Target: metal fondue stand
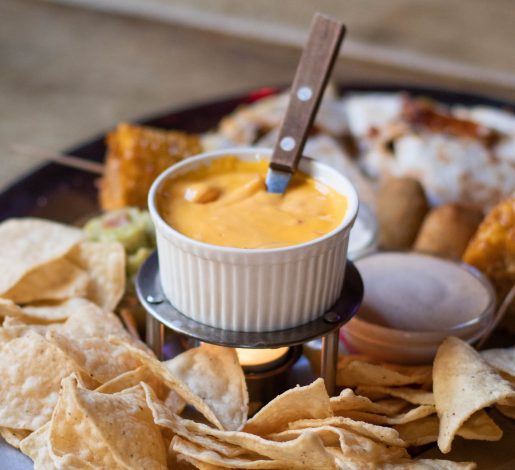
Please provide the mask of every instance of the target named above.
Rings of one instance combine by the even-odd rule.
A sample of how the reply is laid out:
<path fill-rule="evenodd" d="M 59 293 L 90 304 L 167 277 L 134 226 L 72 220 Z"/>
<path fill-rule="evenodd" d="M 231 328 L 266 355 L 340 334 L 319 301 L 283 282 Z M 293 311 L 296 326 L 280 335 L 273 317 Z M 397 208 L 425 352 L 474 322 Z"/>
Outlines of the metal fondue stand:
<path fill-rule="evenodd" d="M 336 389 L 336 369 L 338 356 L 339 328 L 350 320 L 357 312 L 363 297 L 363 284 L 360 274 L 352 262 L 347 261 L 344 285 L 339 299 L 330 310 L 315 320 L 303 325 L 284 330 L 268 332 L 243 332 L 223 330 L 202 324 L 183 315 L 167 300 L 163 292 L 160 281 L 157 251 L 146 260 L 136 277 L 136 288 L 138 297 L 146 312 L 146 342 L 160 360 L 163 354 L 165 327 L 188 338 L 225 347 L 258 349 L 300 345 L 322 337 L 321 373 L 329 394 L 334 396 Z"/>

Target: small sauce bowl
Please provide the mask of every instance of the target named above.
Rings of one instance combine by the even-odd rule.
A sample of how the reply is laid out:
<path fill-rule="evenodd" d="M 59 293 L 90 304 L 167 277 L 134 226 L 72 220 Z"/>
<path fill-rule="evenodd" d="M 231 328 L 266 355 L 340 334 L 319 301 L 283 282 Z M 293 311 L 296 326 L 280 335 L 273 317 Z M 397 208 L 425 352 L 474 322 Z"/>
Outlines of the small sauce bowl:
<path fill-rule="evenodd" d="M 491 284 L 485 276 L 473 267 L 466 264 L 443 259 L 430 255 L 412 252 L 384 252 L 367 255 L 355 261 L 365 284 L 365 294 L 362 306 L 357 316 L 341 329 L 341 340 L 351 352 L 359 352 L 385 361 L 408 364 L 431 363 L 441 342 L 448 336 L 456 336 L 472 344 L 480 338 L 492 321 L 495 313 L 495 293 Z"/>
<path fill-rule="evenodd" d="M 334 189 L 347 198 L 347 209 L 341 222 L 334 230 L 320 237 L 302 244 L 270 249 L 245 249 L 213 245 L 195 240 L 182 234 L 166 223 L 159 213 L 156 202 L 157 193 L 161 185 L 170 178 L 190 171 L 223 156 L 231 155 L 243 160 L 270 160 L 271 149 L 240 148 L 210 152 L 184 160 L 162 173 L 153 184 L 149 193 L 149 210 L 155 226 L 162 288 L 169 301 L 183 314 L 201 323 L 218 328 L 235 331 L 260 332 L 282 330 L 310 322 L 325 313 L 339 297 L 343 285 L 349 234 L 358 211 L 358 196 L 350 181 L 336 170 L 322 163 L 306 158 L 301 158 L 299 170 Z"/>

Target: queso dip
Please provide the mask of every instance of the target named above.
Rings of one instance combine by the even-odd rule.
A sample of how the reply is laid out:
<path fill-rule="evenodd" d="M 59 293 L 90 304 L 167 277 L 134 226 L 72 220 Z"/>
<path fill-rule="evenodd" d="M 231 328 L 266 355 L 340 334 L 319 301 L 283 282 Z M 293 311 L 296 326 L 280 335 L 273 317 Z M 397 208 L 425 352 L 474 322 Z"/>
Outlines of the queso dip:
<path fill-rule="evenodd" d="M 269 162 L 261 161 L 243 161 L 230 155 L 213 161 L 192 171 L 165 181 L 158 190 L 156 203 L 159 213 L 172 228 L 193 239 L 210 244 L 239 248 L 274 248 L 300 244 L 320 237 L 334 230 L 342 222 L 347 206 L 347 198 L 331 188 L 300 172 L 294 174 L 285 194 L 273 194 L 266 191 L 265 180 Z"/>

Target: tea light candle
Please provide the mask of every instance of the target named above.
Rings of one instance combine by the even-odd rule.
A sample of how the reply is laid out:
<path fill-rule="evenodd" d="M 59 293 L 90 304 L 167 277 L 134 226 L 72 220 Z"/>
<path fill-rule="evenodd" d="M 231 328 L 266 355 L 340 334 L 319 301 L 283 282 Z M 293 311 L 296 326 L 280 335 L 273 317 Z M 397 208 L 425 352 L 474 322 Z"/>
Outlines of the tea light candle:
<path fill-rule="evenodd" d="M 243 368 L 266 370 L 272 368 L 284 358 L 288 352 L 289 348 L 287 347 L 279 347 L 281 348 L 267 349 L 258 349 L 236 348 L 236 352 L 238 356 L 240 363 Z"/>

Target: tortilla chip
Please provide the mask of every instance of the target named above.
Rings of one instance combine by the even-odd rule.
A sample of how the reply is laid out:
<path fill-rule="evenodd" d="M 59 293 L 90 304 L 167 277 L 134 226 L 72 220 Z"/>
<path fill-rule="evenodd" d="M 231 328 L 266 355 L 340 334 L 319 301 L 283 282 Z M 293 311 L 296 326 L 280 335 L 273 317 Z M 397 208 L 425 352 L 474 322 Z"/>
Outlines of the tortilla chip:
<path fill-rule="evenodd" d="M 229 430 L 238 430 L 242 429 L 247 420 L 248 410 L 248 393 L 244 374 L 239 362 L 235 349 L 211 345 L 204 343 L 200 347 L 191 349 L 166 362 L 165 365 L 170 372 L 184 382 L 192 392 L 201 397 L 218 418 L 224 429 Z"/>
<path fill-rule="evenodd" d="M 0 224 L 0 271 L 2 275 L 0 279 L 0 296 L 11 289 L 27 274 L 35 269 L 48 263 L 61 258 L 65 255 L 78 243 L 84 238 L 83 232 L 78 229 L 41 219 L 29 218 L 22 219 L 10 219 Z"/>
<path fill-rule="evenodd" d="M 419 459 L 419 460 L 385 464 L 378 469 L 381 470 L 473 470 L 476 468 L 476 464 L 472 462 L 455 462 L 438 459 Z"/>
<path fill-rule="evenodd" d="M 332 417 L 323 419 L 309 419 L 294 421 L 289 424 L 289 430 L 295 430 L 307 428 L 313 428 L 319 426 L 331 426 L 346 429 L 362 436 L 367 437 L 377 442 L 383 443 L 390 446 L 405 447 L 406 443 L 399 437 L 399 433 L 394 429 L 388 427 L 376 425 L 343 417 Z M 272 440 L 283 433 L 277 433 L 269 436 Z"/>
<path fill-rule="evenodd" d="M 20 442 L 20 450 L 26 455 L 34 461 L 34 470 L 58 470 L 50 454 L 48 443 L 50 426 L 50 422 L 45 424 Z"/>
<path fill-rule="evenodd" d="M 22 325 L 13 325 L 0 327 L 0 346 L 14 339 L 19 338 L 26 335 L 30 333 L 37 333 L 41 336 L 44 336 L 48 330 L 48 327 L 44 325 Z"/>
<path fill-rule="evenodd" d="M 342 356 L 338 363 L 336 383 L 340 386 L 345 387 L 354 387 L 362 385 L 397 386 L 416 384 L 431 384 L 431 366 L 401 366 L 390 364 L 376 364 L 362 360 L 362 358 L 357 359 L 352 356 Z"/>
<path fill-rule="evenodd" d="M 128 342 L 134 345 L 137 344 L 142 348 L 142 343 L 134 341 L 117 316 L 110 312 L 104 311 L 94 303 L 87 300 L 78 298 L 76 299 L 70 299 L 59 307 L 68 310 L 69 316 L 67 320 L 61 325 L 56 326 L 54 330 L 66 336 L 77 338 L 97 337 L 102 338 L 106 338 L 111 335 L 116 335 L 121 341 Z"/>
<path fill-rule="evenodd" d="M 355 395 L 351 389 L 344 389 L 338 397 L 331 397 L 330 400 L 332 410 L 336 415 L 340 411 L 354 410 L 387 415 L 393 415 L 398 413 L 408 406 L 407 405 L 406 401 L 399 399 L 389 399 L 373 402 L 368 398 L 363 396 Z"/>
<path fill-rule="evenodd" d="M 388 446 L 341 427 L 324 425 L 320 426 L 286 431 L 273 435 L 275 440 L 286 441 L 297 438 L 304 433 L 312 433 L 318 436 L 326 447 L 335 447 L 339 446 L 344 457 L 352 461 L 362 461 L 363 463 L 376 464 L 402 458 L 409 457 L 404 447 Z"/>
<path fill-rule="evenodd" d="M 198 434 L 191 432 L 186 432 L 183 428 L 183 432 L 179 434 L 181 436 L 185 438 L 190 442 L 206 449 L 212 450 L 225 457 L 238 457 L 244 455 L 248 456 L 251 455 L 258 456 L 258 454 L 253 453 L 242 447 L 224 442 L 208 435 Z"/>
<path fill-rule="evenodd" d="M 263 436 L 287 429 L 288 423 L 302 419 L 319 418 L 325 418 L 333 416 L 330 400 L 323 379 L 319 378 L 311 384 L 307 386 L 290 389 L 275 398 L 265 406 L 255 415 L 249 420 L 244 428 L 245 432 Z"/>
<path fill-rule="evenodd" d="M 228 457 L 223 456 L 210 449 L 204 449 L 178 436 L 172 440 L 171 449 L 175 452 L 189 456 L 213 465 L 230 466 L 234 468 L 263 468 L 286 469 L 294 468 L 317 469 L 336 469 L 332 456 L 328 453 L 319 437 L 312 433 L 306 432 L 293 440 L 282 442 L 266 441 L 256 436 L 248 435 L 249 440 L 256 442 L 263 441 L 259 446 L 264 451 L 275 456 L 268 460 L 261 452 L 254 456 Z M 244 433 L 231 432 L 234 434 L 240 434 L 245 439 Z M 197 455 L 192 453 L 193 449 L 201 453 Z"/>
<path fill-rule="evenodd" d="M 440 346 L 435 357 L 433 374 L 435 403 L 440 420 L 438 446 L 444 454 L 451 450 L 452 441 L 459 428 L 476 412 L 482 409 L 495 404 L 505 404 L 510 400 L 515 400 L 515 390 L 510 383 L 500 377 L 484 359 L 469 345 L 456 337 L 449 337 Z"/>
<path fill-rule="evenodd" d="M 170 411 L 177 414 L 181 413 L 185 406 L 185 402 L 175 391 L 171 390 L 155 375 L 151 371 L 147 366 L 140 366 L 139 368 L 124 373 L 106 383 L 99 387 L 96 391 L 102 393 L 116 393 L 137 385 L 142 382 L 151 387 L 159 400 L 161 400 Z"/>
<path fill-rule="evenodd" d="M 87 292 L 89 277 L 87 273 L 66 259 L 60 258 L 38 267 L 24 275 L 13 287 L 2 294 L 2 297 L 6 298 L 21 304 L 49 300 L 62 300 L 71 298 L 84 296 Z"/>
<path fill-rule="evenodd" d="M 129 388 L 136 386 L 141 382 L 143 382 L 152 387 L 158 398 L 162 400 L 166 396 L 166 392 L 168 389 L 151 371 L 147 366 L 140 366 L 140 367 L 122 374 L 101 385 L 96 391 L 100 393 L 110 394 L 117 393 Z"/>
<path fill-rule="evenodd" d="M 77 455 L 90 464 L 102 468 L 166 470 L 166 449 L 159 429 L 153 422 L 152 414 L 146 404 L 145 393 L 141 387 L 137 386 L 116 394 L 104 394 L 80 388 L 74 376 L 63 379 L 61 394 L 51 422 L 49 440 L 52 452 L 59 458 L 68 454 Z"/>
<path fill-rule="evenodd" d="M 57 323 L 66 321 L 71 316 L 72 312 L 71 304 L 65 301 L 66 302 L 51 303 L 47 303 L 35 305 L 28 305 L 23 307 L 23 318 L 30 318 L 33 322 L 44 323 Z"/>
<path fill-rule="evenodd" d="M 25 324 L 25 330 L 34 330 L 40 332 L 55 331 L 69 338 L 106 338 L 111 335 L 116 335 L 122 340 L 144 348 L 143 343 L 134 340 L 124 327 L 118 317 L 112 313 L 102 310 L 99 306 L 88 300 L 80 298 L 74 298 L 53 305 L 31 306 L 23 309 L 30 317 L 30 323 Z M 4 337 L 23 334 L 23 329 L 19 327 L 19 331 L 4 332 Z M 53 318 L 56 322 L 48 324 L 42 324 L 36 318 Z M 57 317 L 58 319 L 67 319 L 63 322 L 57 322 Z M 19 317 L 22 322 L 26 319 Z M 37 320 L 38 324 L 32 323 Z"/>
<path fill-rule="evenodd" d="M 21 317 L 6 316 L 8 317 L 5 317 L 3 323 L 2 322 L 2 327 L 23 326 L 27 326 L 28 324 L 32 324 L 29 322 L 32 320 L 28 319 L 27 323 L 24 318 L 23 320 Z"/>
<path fill-rule="evenodd" d="M 173 465 L 168 464 L 170 468 L 181 470 L 190 470 L 194 468 L 201 470 L 223 470 L 228 467 L 220 467 L 222 466 L 208 464 L 192 457 L 180 454 L 176 457 L 178 457 L 173 463 Z"/>
<path fill-rule="evenodd" d="M 515 419 L 515 406 L 501 405 L 497 405 L 496 407 L 498 411 L 502 413 L 505 416 L 512 419 Z"/>
<path fill-rule="evenodd" d="M 32 316 L 29 324 L 23 324 L 24 319 L 19 317 L 20 322 L 7 328 L 0 328 L 0 341 L 6 341 L 14 337 L 18 337 L 29 331 L 33 330 L 43 335 L 49 331 L 55 331 L 64 336 L 76 339 L 93 337 L 106 338 L 111 335 L 115 335 L 123 341 L 147 350 L 146 346 L 142 343 L 133 339 L 124 327 L 118 317 L 112 313 L 104 311 L 94 303 L 82 298 L 74 298 L 57 304 L 23 308 Z M 60 323 L 38 324 L 33 323 L 37 315 L 49 317 L 54 316 L 67 319 Z"/>
<path fill-rule="evenodd" d="M 15 429 L 4 427 L 0 427 L 0 436 L 9 444 L 14 447 L 19 448 L 20 442 L 28 436 L 31 432 L 31 431 L 20 429 Z"/>
<path fill-rule="evenodd" d="M 31 307 L 31 312 L 36 310 L 43 309 L 48 312 L 42 314 L 51 316 L 54 309 L 57 311 L 56 315 L 68 317 L 64 323 L 33 324 L 34 323 L 24 324 L 21 317 L 16 318 L 16 325 L 0 327 L 0 344 L 25 335 L 33 330 L 43 336 L 50 331 L 54 331 L 70 339 L 89 338 L 107 338 L 111 335 L 116 335 L 123 344 L 128 343 L 147 352 L 149 349 L 140 341 L 134 340 L 117 316 L 110 312 L 105 312 L 97 305 L 85 299 L 76 298 L 68 300 L 54 306 L 36 307 Z"/>
<path fill-rule="evenodd" d="M 374 400 L 388 396 L 400 398 L 412 404 L 419 405 L 435 405 L 433 392 L 420 389 L 404 387 L 394 387 L 368 386 L 364 385 L 356 388 L 356 392 L 358 395 L 362 395 Z"/>
<path fill-rule="evenodd" d="M 481 356 L 485 359 L 487 363 L 499 372 L 502 372 L 510 376 L 515 378 L 515 346 L 510 348 L 500 349 L 494 349 L 486 350 L 481 352 Z"/>
<path fill-rule="evenodd" d="M 187 459 L 188 461 L 199 462 L 209 465 L 208 467 L 197 467 L 200 468 L 224 468 L 249 469 L 287 469 L 292 467 L 280 461 L 265 459 L 258 457 L 253 458 L 233 457 L 222 456 L 214 451 L 192 443 L 176 435 L 171 442 L 171 450 L 179 454 L 178 457 Z M 324 468 L 331 469 L 337 469 L 334 465 Z"/>
<path fill-rule="evenodd" d="M 409 446 L 418 446 L 437 441 L 439 430 L 439 420 L 436 415 L 432 415 L 409 423 L 394 426 L 399 433 L 401 438 L 407 442 Z M 480 410 L 470 417 L 460 428 L 457 432 L 457 435 L 466 439 L 475 440 L 483 440 L 492 441 L 499 440 L 502 436 L 502 431 L 488 415 L 485 411 Z"/>
<path fill-rule="evenodd" d="M 134 356 L 144 365 L 148 367 L 153 374 L 166 384 L 169 388 L 173 390 L 187 403 L 191 405 L 208 420 L 222 430 L 223 426 L 216 415 L 203 399 L 190 390 L 190 389 L 184 382 L 169 371 L 167 367 L 156 358 L 148 353 L 132 346 L 128 346 Z M 119 344 L 121 340 L 115 337 L 109 339 L 115 344 Z"/>
<path fill-rule="evenodd" d="M 381 425 L 387 424 L 388 425 L 402 424 L 417 420 L 435 413 L 436 411 L 435 407 L 431 405 L 421 405 L 403 413 L 391 416 L 387 416 L 376 414 L 359 411 L 340 411 L 338 414 L 355 420 L 368 422 L 369 423 Z"/>
<path fill-rule="evenodd" d="M 70 339 L 55 332 L 48 332 L 46 336 L 47 340 L 61 349 L 64 353 L 70 357 L 93 379 L 102 384 L 126 372 L 138 368 L 141 364 L 130 352 L 123 344 L 115 345 L 102 338 L 84 338 Z"/>
<path fill-rule="evenodd" d="M 105 243 L 97 242 L 83 241 L 74 248 L 67 257 L 74 263 L 89 274 L 90 280 L 87 289 L 86 297 L 107 311 L 113 311 L 121 299 L 125 291 L 125 282 L 126 278 L 125 267 L 125 251 L 122 244 L 115 242 Z"/>
<path fill-rule="evenodd" d="M 23 310 L 17 305 L 12 301 L 8 299 L 4 299 L 0 298 L 0 317 L 6 317 L 10 316 L 14 317 L 23 315 Z"/>
<path fill-rule="evenodd" d="M 48 421 L 57 402 L 61 379 L 71 374 L 75 373 L 91 386 L 99 385 L 81 371 L 76 363 L 68 356 L 58 348 L 34 332 L 29 332 L 25 336 L 9 341 L 0 351 L 0 416 L 0 426 L 18 429 L 35 430 Z"/>
<path fill-rule="evenodd" d="M 172 430 L 176 434 L 190 441 L 192 435 L 201 435 L 213 437 L 219 441 L 225 443 L 245 449 L 249 455 L 255 454 L 259 456 L 282 462 L 289 462 L 290 468 L 301 456 L 303 459 L 302 468 L 310 465 L 314 468 L 331 468 L 322 466 L 331 461 L 319 438 L 311 433 L 307 433 L 293 440 L 286 442 L 281 442 L 265 439 L 257 435 L 239 431 L 224 431 L 216 429 L 201 423 L 182 418 L 172 413 L 161 403 L 157 400 L 151 388 L 142 383 L 142 387 L 146 390 L 147 403 L 151 410 L 156 424 Z M 208 463 L 212 463 L 211 461 L 200 459 Z"/>

